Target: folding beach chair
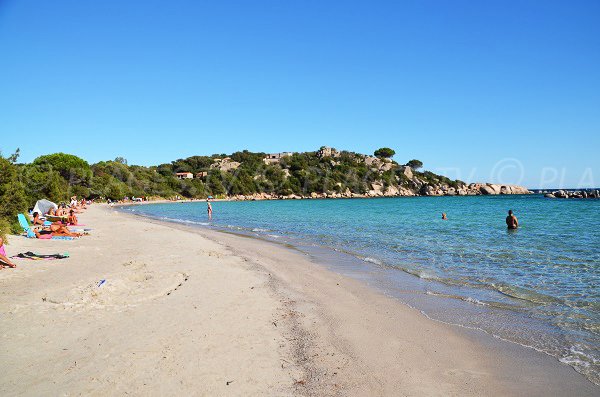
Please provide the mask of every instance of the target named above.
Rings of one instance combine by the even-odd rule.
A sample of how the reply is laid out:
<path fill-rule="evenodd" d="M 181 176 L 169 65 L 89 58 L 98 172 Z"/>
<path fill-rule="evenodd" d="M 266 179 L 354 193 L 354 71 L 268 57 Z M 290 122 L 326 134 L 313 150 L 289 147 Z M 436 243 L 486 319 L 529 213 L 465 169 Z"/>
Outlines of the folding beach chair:
<path fill-rule="evenodd" d="M 19 213 L 18 215 L 17 215 L 20 226 L 22 227 L 28 238 L 36 238 L 36 236 L 28 222 L 27 219 L 24 214 Z"/>

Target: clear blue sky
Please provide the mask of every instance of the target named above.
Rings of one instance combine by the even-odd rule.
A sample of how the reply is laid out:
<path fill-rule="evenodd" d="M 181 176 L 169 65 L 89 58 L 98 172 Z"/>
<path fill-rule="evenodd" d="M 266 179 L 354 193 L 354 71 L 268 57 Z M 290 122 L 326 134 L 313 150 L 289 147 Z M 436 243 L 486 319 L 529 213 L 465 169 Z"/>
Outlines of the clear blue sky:
<path fill-rule="evenodd" d="M 427 168 L 469 181 L 520 182 L 530 187 L 600 183 L 600 1 L 210 1 L 0 1 L 0 148 L 5 155 L 20 146 L 24 162 L 43 154 L 60 151 L 76 154 L 92 162 L 123 156 L 132 164 L 152 165 L 198 154 L 227 153 L 243 149 L 255 151 L 309 151 L 324 145 L 366 153 L 384 145 L 395 149 L 399 163 L 417 157 Z"/>

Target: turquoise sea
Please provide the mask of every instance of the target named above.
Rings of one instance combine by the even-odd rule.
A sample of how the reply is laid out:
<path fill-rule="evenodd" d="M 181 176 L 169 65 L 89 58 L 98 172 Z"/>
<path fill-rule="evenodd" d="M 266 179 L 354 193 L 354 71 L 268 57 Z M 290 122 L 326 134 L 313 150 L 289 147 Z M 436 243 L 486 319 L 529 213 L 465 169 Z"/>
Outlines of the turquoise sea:
<path fill-rule="evenodd" d="M 495 336 L 542 351 L 573 367 L 596 384 L 600 384 L 600 200 L 571 200 L 547 199 L 540 195 L 523 196 L 424 197 L 402 198 L 213 202 L 214 218 L 208 222 L 205 202 L 161 204 L 123 207 L 124 211 L 163 220 L 237 232 L 292 245 L 316 258 L 335 271 L 352 276 L 418 309 L 433 319 L 479 329 Z M 513 209 L 522 227 L 515 231 L 507 231 L 504 221 L 508 209 Z M 441 220 L 441 212 L 447 213 L 448 221 Z"/>

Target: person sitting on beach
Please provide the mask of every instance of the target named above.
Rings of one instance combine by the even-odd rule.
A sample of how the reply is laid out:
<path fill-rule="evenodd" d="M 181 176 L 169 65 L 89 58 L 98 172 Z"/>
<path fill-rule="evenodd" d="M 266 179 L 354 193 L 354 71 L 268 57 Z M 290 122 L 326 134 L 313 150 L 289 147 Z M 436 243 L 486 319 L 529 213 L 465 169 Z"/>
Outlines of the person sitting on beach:
<path fill-rule="evenodd" d="M 77 225 L 78 223 L 78 219 L 74 213 L 74 210 L 71 209 L 69 213 L 69 215 L 67 219 L 67 225 Z"/>
<path fill-rule="evenodd" d="M 514 215 L 512 210 L 510 210 L 508 211 L 508 215 L 506 218 L 506 222 L 508 229 L 517 229 L 519 225 L 518 222 L 518 220 L 515 215 Z"/>
<path fill-rule="evenodd" d="M 447 220 L 447 218 L 446 213 L 442 213 L 442 220 Z"/>
<path fill-rule="evenodd" d="M 47 214 L 47 215 L 54 216 L 56 216 L 56 212 L 55 208 L 51 207 Z"/>
<path fill-rule="evenodd" d="M 43 225 L 44 223 L 44 222 L 40 217 L 38 212 L 34 212 L 33 214 L 33 218 L 32 223 L 34 226 Z"/>
<path fill-rule="evenodd" d="M 16 266 L 7 256 L 4 246 L 2 237 L 0 237 L 0 269 L 6 267 L 16 268 Z"/>

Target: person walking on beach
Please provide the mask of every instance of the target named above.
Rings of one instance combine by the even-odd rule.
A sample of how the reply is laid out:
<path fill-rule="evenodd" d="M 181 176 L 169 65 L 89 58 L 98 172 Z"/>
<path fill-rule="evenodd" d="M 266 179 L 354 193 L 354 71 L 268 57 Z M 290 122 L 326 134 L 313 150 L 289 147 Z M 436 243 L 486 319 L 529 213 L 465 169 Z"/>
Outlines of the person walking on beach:
<path fill-rule="evenodd" d="M 212 207 L 210 201 L 210 199 L 207 199 L 207 208 L 208 218 L 211 219 L 212 219 Z"/>
<path fill-rule="evenodd" d="M 506 218 L 506 222 L 508 229 L 517 229 L 519 225 L 518 222 L 518 220 L 515 215 L 514 215 L 512 210 L 510 210 L 508 211 L 508 215 Z"/>

